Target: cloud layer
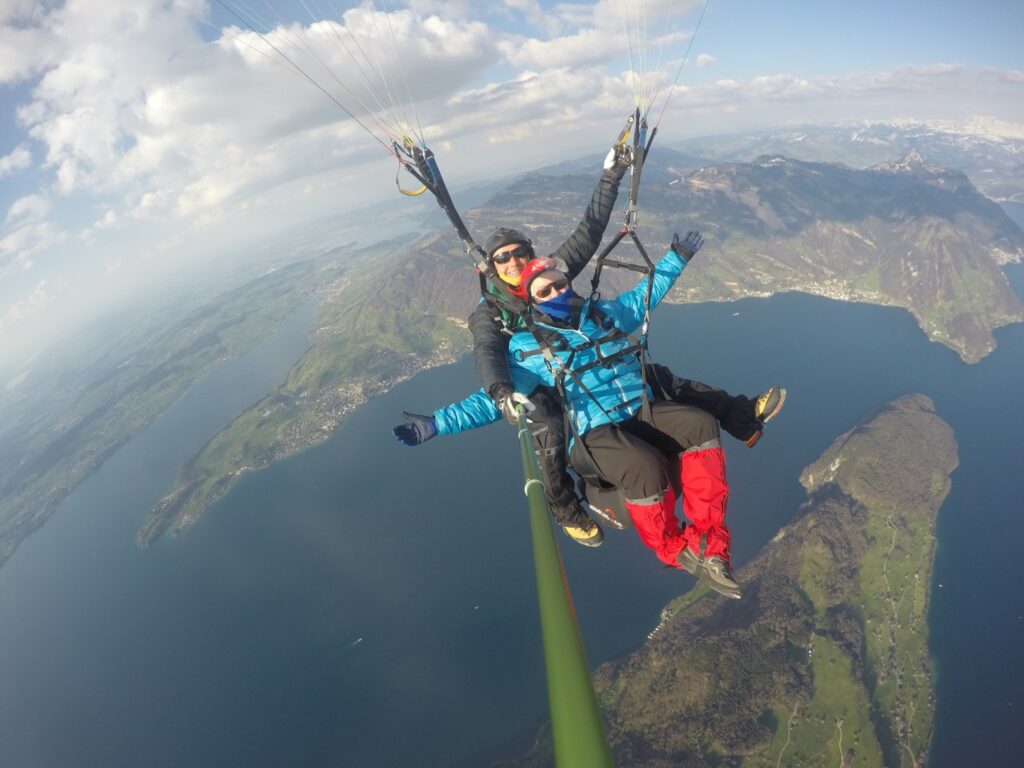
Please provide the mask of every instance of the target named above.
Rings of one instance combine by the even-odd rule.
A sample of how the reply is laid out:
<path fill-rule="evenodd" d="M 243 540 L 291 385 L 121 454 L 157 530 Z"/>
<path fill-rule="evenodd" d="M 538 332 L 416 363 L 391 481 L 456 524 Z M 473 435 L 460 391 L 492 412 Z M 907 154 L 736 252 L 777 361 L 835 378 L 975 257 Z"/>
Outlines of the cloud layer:
<path fill-rule="evenodd" d="M 491 176 L 597 149 L 609 140 L 640 89 L 665 99 L 687 49 L 703 1 L 631 0 L 637 15 L 623 19 L 622 0 L 548 5 L 532 0 L 506 0 L 500 4 L 414 0 L 383 14 L 363 4 L 333 19 L 277 18 L 258 3 L 242 4 L 265 18 L 247 17 L 253 29 L 202 0 L 68 0 L 64 3 L 0 0 L 0 83 L 19 100 L 10 111 L 16 122 L 0 131 L 0 177 L 11 190 L 0 231 L 0 329 L 9 330 L 62 306 L 59 291 L 68 284 L 110 287 L 129 273 L 146 271 L 151 253 L 193 252 L 198 241 L 210 247 L 261 226 L 292 222 L 304 197 L 309 215 L 369 201 L 392 183 L 384 143 L 423 131 L 453 176 Z M 740 77 L 711 41 L 707 50 L 693 50 L 687 76 L 672 90 L 664 139 L 783 122 L 896 116 L 964 120 L 975 114 L 991 115 L 1011 126 L 1024 122 L 1024 71 L 929 62 L 887 71 L 828 75 L 771 72 Z M 352 112 L 373 137 L 314 85 L 309 76 Z M 633 71 L 643 63 L 653 70 L 639 82 Z M 657 21 L 647 33 L 636 25 L 646 17 Z M 270 3 L 291 10 L 294 3 Z"/>

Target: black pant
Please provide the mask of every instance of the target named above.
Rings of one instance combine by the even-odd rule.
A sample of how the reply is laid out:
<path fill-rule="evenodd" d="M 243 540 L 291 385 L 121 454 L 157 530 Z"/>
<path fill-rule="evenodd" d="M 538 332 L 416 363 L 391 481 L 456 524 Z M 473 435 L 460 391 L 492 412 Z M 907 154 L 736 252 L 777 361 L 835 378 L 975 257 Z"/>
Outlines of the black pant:
<path fill-rule="evenodd" d="M 540 387 L 530 394 L 530 401 L 535 406 L 528 419 L 528 426 L 533 440 L 533 444 L 552 517 L 559 523 L 571 522 L 583 514 L 571 479 L 567 472 L 564 415 L 561 399 L 554 388 Z"/>
<path fill-rule="evenodd" d="M 570 522 L 585 513 L 581 510 L 572 480 L 567 472 L 564 411 L 561 399 L 554 388 L 541 387 L 529 395 L 536 409 L 530 414 L 529 425 L 552 517 L 559 523 Z M 753 415 L 753 401 L 743 396 L 735 396 L 697 381 L 678 378 L 667 367 L 657 364 L 647 365 L 647 376 L 656 397 L 695 407 L 712 415 L 728 433 L 744 442 L 761 427 Z"/>
<path fill-rule="evenodd" d="M 574 443 L 569 460 L 574 469 L 584 478 L 598 478 L 619 488 L 627 500 L 650 499 L 668 488 L 672 480 L 670 472 L 674 458 L 687 450 L 702 447 L 716 447 L 720 445 L 718 424 L 713 415 L 696 407 L 665 400 L 656 400 L 651 403 L 650 422 L 637 416 L 620 423 L 599 426 L 589 431 Z"/>
<path fill-rule="evenodd" d="M 678 378 L 665 366 L 658 364 L 647 365 L 647 376 L 656 397 L 675 401 L 682 404 L 694 406 L 710 413 L 718 420 L 722 429 L 741 442 L 745 442 L 763 427 L 754 416 L 754 401 L 742 395 L 734 396 L 723 390 L 719 390 L 697 381 Z"/>

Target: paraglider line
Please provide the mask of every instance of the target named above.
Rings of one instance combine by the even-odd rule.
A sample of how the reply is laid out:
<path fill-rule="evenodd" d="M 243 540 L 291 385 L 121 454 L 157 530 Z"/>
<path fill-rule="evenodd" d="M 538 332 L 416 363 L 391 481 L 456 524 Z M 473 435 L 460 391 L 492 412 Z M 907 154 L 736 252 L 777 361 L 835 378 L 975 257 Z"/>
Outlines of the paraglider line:
<path fill-rule="evenodd" d="M 317 53 L 303 35 L 295 37 L 307 51 L 316 63 L 346 92 L 366 111 L 377 125 L 389 138 L 393 139 L 397 137 L 388 127 L 375 117 L 365 103 L 341 81 L 331 68 Z M 274 7 L 264 0 L 264 4 L 273 15 L 280 21 L 282 30 L 287 27 L 287 21 L 276 11 Z M 315 23 L 317 21 L 303 1 L 303 6 Z M 300 50 L 293 41 L 291 45 Z"/>
<path fill-rule="evenodd" d="M 365 125 L 354 113 L 347 108 L 332 94 L 324 88 L 313 78 L 294 62 L 262 33 L 257 30 L 223 0 L 217 0 L 218 3 L 250 29 L 266 43 L 311 84 L 319 90 L 355 121 L 363 130 L 384 147 L 388 154 L 396 155 L 391 147 Z"/>
<path fill-rule="evenodd" d="M 655 128 L 659 125 L 664 115 L 671 97 L 673 93 L 682 71 L 688 59 L 693 43 L 696 38 L 701 26 L 703 19 L 710 4 L 710 0 L 706 0 L 705 4 L 697 23 L 696 27 L 688 45 L 682 61 L 667 95 L 657 122 L 655 124 Z"/>

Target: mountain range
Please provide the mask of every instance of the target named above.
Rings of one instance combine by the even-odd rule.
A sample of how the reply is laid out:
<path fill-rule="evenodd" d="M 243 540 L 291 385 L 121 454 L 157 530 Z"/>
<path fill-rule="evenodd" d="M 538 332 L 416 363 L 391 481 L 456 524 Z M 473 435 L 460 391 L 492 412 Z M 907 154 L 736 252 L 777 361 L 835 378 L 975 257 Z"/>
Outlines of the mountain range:
<path fill-rule="evenodd" d="M 860 170 L 837 164 L 799 161 L 777 155 L 763 156 L 752 163 L 720 163 L 685 172 L 669 182 L 661 195 L 648 195 L 645 210 L 667 224 L 671 217 L 700 223 L 712 248 L 705 257 L 696 259 L 675 296 L 682 301 L 725 300 L 794 290 L 839 299 L 903 307 L 912 313 L 929 338 L 952 348 L 967 362 L 976 362 L 994 348 L 993 329 L 1024 319 L 1024 306 L 1010 288 L 1000 267 L 1024 257 L 1024 234 L 999 206 L 978 191 L 963 172 L 932 166 L 916 150 L 899 160 Z"/>
<path fill-rule="evenodd" d="M 700 227 L 708 242 L 669 297 L 670 301 L 719 301 L 791 291 L 905 307 L 933 339 L 953 348 L 970 363 L 993 349 L 992 328 L 1024 320 L 1024 306 L 1010 288 L 999 266 L 1024 257 L 1024 234 L 997 205 L 979 192 L 962 172 L 932 166 L 918 153 L 862 171 L 832 163 L 811 163 L 770 155 L 751 163 L 720 163 L 691 169 L 692 158 L 666 149 L 653 153 L 645 170 L 640 226 L 649 251 L 656 257 L 665 251 L 673 230 Z M 469 348 L 464 321 L 475 301 L 476 279 L 455 235 L 445 230 L 396 247 L 347 281 L 343 290 L 321 304 L 314 345 L 282 386 L 220 433 L 184 467 L 176 485 L 154 511 L 139 537 L 146 543 L 167 530 L 182 530 L 231 487 L 240 472 L 259 468 L 324 439 L 343 416 L 370 397 L 425 368 L 452 361 Z M 493 226 L 514 226 L 529 232 L 538 253 L 551 252 L 574 227 L 589 197 L 596 174 L 553 175 L 539 172 L 526 175 L 464 215 L 471 232 L 486 232 Z M 627 286 L 634 273 L 611 269 L 601 288 L 610 293 Z M 467 395 L 477 382 L 467 382 Z"/>
<path fill-rule="evenodd" d="M 775 154 L 811 162 L 839 162 L 854 168 L 864 168 L 880 164 L 916 151 L 938 165 L 957 169 L 967 174 L 982 193 L 999 202 L 1024 202 L 1024 126 L 1010 125 L 989 119 L 977 118 L 963 124 L 868 121 L 826 125 L 796 125 L 757 132 L 696 138 L 675 145 L 679 150 L 710 162 L 750 162 L 762 155 Z"/>
<path fill-rule="evenodd" d="M 311 345 L 283 384 L 210 440 L 184 468 L 139 535 L 143 542 L 188 525 L 232 486 L 237 477 L 324 440 L 344 417 L 367 399 L 426 368 L 451 362 L 470 349 L 465 320 L 478 298 L 477 278 L 455 235 L 446 227 L 420 237 L 407 235 L 362 250 L 349 246 L 305 247 L 301 259 L 273 267 L 188 314 L 135 324 L 140 332 L 71 375 L 54 373 L 44 386 L 24 385 L 1 393 L 6 421 L 0 429 L 0 455 L 9 456 L 0 472 L 0 564 L 90 471 L 137 433 L 215 361 L 252 347 L 284 313 L 314 295 L 319 301 Z M 992 329 L 1024 319 L 1021 303 L 1009 288 L 1000 267 L 1024 255 L 1024 234 L 960 171 L 939 166 L 915 151 L 867 169 L 765 154 L 750 162 L 708 162 L 708 146 L 681 151 L 655 146 L 642 177 L 638 233 L 654 258 L 664 252 L 674 230 L 702 229 L 708 241 L 668 300 L 677 301 L 727 300 L 797 290 L 836 298 L 900 306 L 912 312 L 929 336 L 974 362 L 993 348 Z M 484 204 L 463 212 L 468 227 L 481 241 L 496 224 L 529 231 L 539 253 L 551 252 L 576 225 L 596 180 L 599 164 L 595 157 L 528 174 L 501 188 Z M 601 289 L 610 294 L 630 283 L 623 270 L 608 270 Z M 822 129 L 818 145 L 828 145 L 829 130 Z M 976 155 L 963 155 L 964 163 L 976 163 Z"/>

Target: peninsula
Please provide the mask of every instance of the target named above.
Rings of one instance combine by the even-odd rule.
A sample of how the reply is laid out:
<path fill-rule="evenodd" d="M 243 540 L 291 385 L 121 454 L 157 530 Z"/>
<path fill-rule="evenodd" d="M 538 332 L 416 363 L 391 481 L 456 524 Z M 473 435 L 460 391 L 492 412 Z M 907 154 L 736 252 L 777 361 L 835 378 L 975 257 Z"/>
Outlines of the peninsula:
<path fill-rule="evenodd" d="M 660 625 L 637 652 L 598 668 L 595 679 L 617 765 L 635 766 L 813 766 L 817 768 L 922 766 L 927 760 L 935 701 L 926 622 L 931 587 L 936 515 L 950 488 L 950 474 L 959 462 L 952 430 L 936 414 L 929 398 L 912 394 L 891 403 L 865 423 L 840 436 L 800 477 L 808 496 L 792 520 L 739 575 L 745 594 L 740 602 L 725 601 L 698 587 L 665 607 Z M 534 750 L 514 766 L 547 766 L 552 751 L 543 735 Z"/>

